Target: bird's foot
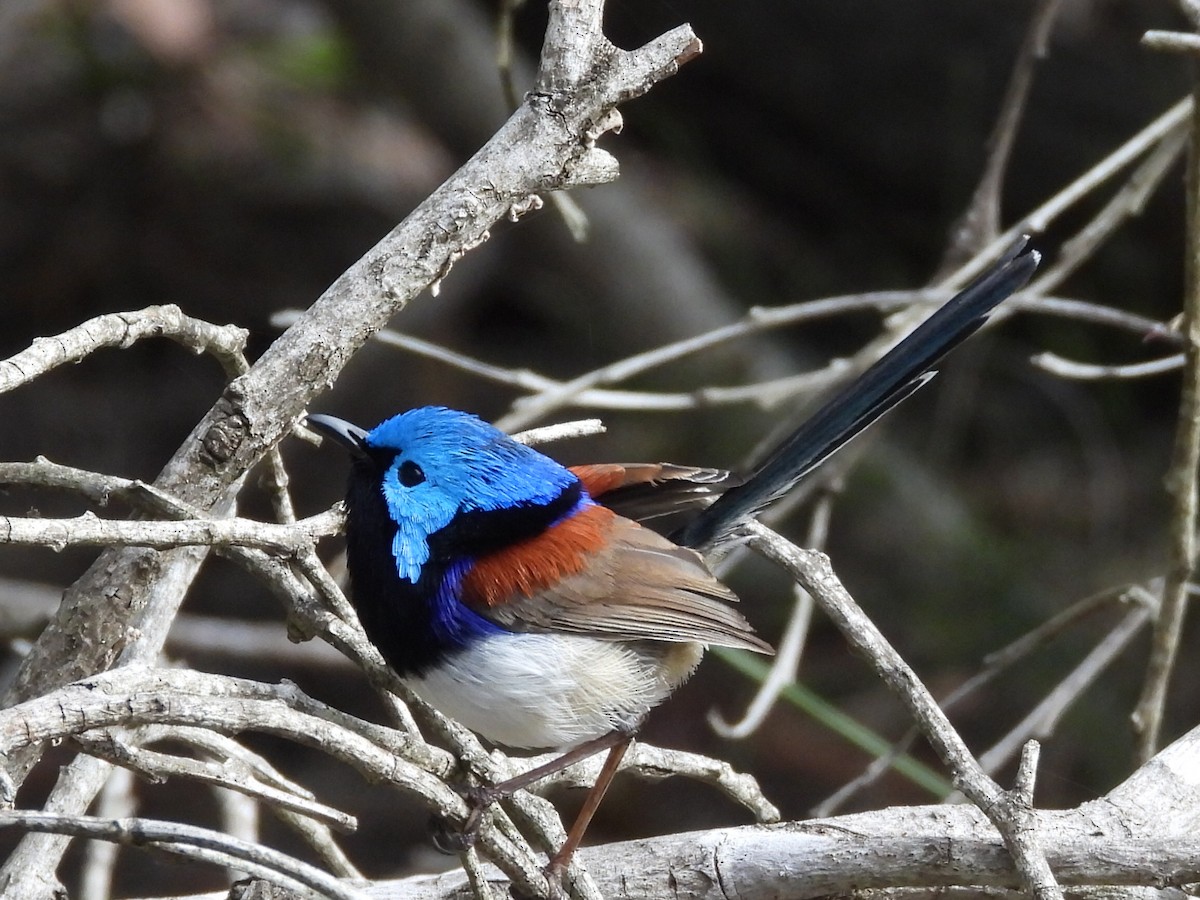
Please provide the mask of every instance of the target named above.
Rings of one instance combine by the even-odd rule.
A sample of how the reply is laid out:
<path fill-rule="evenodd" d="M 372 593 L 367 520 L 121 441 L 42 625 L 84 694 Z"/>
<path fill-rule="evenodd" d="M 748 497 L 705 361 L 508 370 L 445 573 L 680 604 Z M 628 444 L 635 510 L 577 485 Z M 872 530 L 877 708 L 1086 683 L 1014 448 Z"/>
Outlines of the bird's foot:
<path fill-rule="evenodd" d="M 514 900 L 566 900 L 570 896 L 565 878 L 566 874 L 565 867 L 558 865 L 553 859 L 542 871 L 547 883 L 547 890 L 545 894 L 540 896 L 526 894 L 515 885 L 510 885 L 509 896 Z"/>
<path fill-rule="evenodd" d="M 550 900 L 564 900 L 568 895 L 564 878 L 566 874 L 566 864 L 561 864 L 555 856 L 543 870 L 548 886 L 548 892 Z"/>
<path fill-rule="evenodd" d="M 456 855 L 470 848 L 475 843 L 483 823 L 483 816 L 489 806 L 499 798 L 494 790 L 486 786 L 467 785 L 455 787 L 456 791 L 462 795 L 468 807 L 468 813 L 461 826 L 456 826 L 441 816 L 432 816 L 429 825 L 431 839 L 436 849 L 448 855 Z"/>

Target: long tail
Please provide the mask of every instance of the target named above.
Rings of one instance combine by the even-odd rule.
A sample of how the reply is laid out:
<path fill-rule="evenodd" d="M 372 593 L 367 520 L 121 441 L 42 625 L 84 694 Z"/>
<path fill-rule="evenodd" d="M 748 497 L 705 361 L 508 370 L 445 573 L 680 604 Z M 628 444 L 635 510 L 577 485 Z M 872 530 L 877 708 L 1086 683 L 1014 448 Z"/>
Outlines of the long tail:
<path fill-rule="evenodd" d="M 934 364 L 984 324 L 991 310 L 1027 283 L 1040 261 L 1038 252 L 1026 249 L 1024 239 L 1012 247 L 999 261 L 944 305 L 853 382 L 827 402 L 766 457 L 744 483 L 728 490 L 671 538 L 679 544 L 699 549 L 718 543 L 765 506 L 787 493 L 807 474 L 896 405 L 914 393 L 935 376 Z"/>

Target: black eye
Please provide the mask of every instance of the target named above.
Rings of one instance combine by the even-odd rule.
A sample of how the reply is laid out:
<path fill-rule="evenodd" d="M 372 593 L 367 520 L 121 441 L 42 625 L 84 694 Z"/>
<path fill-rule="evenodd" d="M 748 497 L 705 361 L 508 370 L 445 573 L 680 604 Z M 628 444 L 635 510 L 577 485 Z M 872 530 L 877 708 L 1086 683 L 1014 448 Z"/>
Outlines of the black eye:
<path fill-rule="evenodd" d="M 398 471 L 398 478 L 401 484 L 406 487 L 413 487 L 425 481 L 425 476 L 420 466 L 416 463 L 410 460 L 406 460 L 400 464 Z"/>

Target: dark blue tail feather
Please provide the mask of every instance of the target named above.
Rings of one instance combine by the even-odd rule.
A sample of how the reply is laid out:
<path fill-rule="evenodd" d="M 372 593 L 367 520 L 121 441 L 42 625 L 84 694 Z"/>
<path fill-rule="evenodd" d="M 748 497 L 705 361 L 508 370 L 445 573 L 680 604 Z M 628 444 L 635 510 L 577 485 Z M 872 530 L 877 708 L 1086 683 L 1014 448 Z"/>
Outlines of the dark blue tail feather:
<path fill-rule="evenodd" d="M 852 383 L 828 401 L 761 462 L 745 483 L 730 489 L 673 536 L 675 543 L 699 549 L 715 545 L 735 531 L 738 525 L 793 488 L 796 483 L 854 437 L 933 378 L 933 365 L 985 323 L 991 310 L 1027 283 L 1039 263 L 1038 252 L 1026 249 L 1026 239 L 1015 244 L 998 262 L 933 314 Z"/>

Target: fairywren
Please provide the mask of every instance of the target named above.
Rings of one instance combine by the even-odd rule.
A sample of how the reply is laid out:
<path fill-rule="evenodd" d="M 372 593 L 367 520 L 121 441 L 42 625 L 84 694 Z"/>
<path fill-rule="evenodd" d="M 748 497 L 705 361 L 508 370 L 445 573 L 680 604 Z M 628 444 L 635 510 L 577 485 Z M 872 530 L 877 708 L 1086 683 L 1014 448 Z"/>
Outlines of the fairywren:
<path fill-rule="evenodd" d="M 569 759 L 613 747 L 601 781 L 611 777 L 630 738 L 650 711 L 690 676 L 708 644 L 771 653 L 733 604 L 735 595 L 711 574 L 700 552 L 735 537 L 740 525 L 933 376 L 932 365 L 983 324 L 991 310 L 1030 279 L 1039 259 L 1021 243 L 801 425 L 741 483 L 731 487 L 714 471 L 661 465 L 565 467 L 467 413 L 426 406 L 390 418 L 368 431 L 329 415 L 309 415 L 308 424 L 350 450 L 352 462 L 346 502 L 348 563 L 354 604 L 368 637 L 415 694 L 492 742 L 523 749 L 578 749 Z M 621 513 L 627 497 L 639 497 L 634 516 L 656 511 L 654 487 L 662 487 L 663 503 L 724 491 L 669 539 Z M 588 824 L 581 821 L 551 865 L 564 865 Z M 530 783 L 541 771 L 498 787 L 485 800 Z"/>

